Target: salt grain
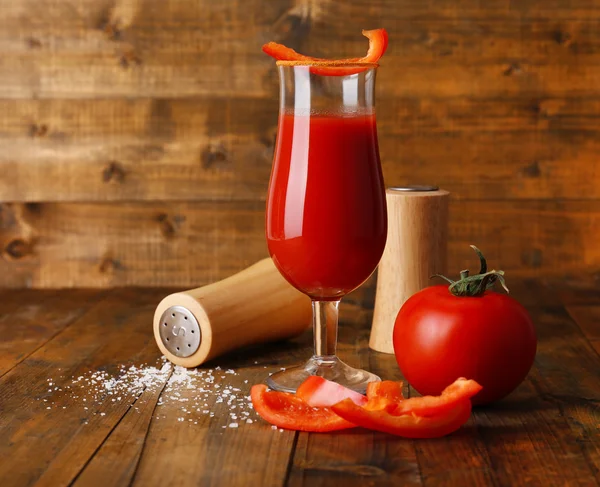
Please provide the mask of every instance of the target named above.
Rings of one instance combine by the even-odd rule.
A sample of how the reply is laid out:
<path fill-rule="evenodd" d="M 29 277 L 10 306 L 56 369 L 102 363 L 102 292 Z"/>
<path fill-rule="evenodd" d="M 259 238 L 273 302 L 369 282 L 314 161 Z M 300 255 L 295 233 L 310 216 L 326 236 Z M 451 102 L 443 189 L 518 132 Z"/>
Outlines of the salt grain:
<path fill-rule="evenodd" d="M 78 399 L 84 411 L 91 409 L 108 409 L 114 405 L 125 402 L 139 413 L 141 411 L 133 404 L 144 391 L 159 394 L 157 402 L 158 413 L 155 419 L 165 419 L 171 414 L 175 414 L 178 423 L 183 423 L 186 415 L 188 424 L 197 424 L 200 414 L 207 415 L 215 421 L 223 421 L 220 426 L 235 428 L 239 427 L 238 416 L 244 422 L 251 424 L 255 416 L 249 395 L 234 384 L 228 382 L 229 378 L 238 376 L 235 370 L 230 368 L 225 370 L 218 376 L 213 375 L 213 371 L 222 371 L 221 367 L 206 370 L 190 369 L 173 365 L 163 356 L 157 366 L 140 365 L 120 366 L 115 374 L 105 371 L 91 371 L 69 380 L 69 384 L 58 385 L 52 378 L 47 379 L 48 386 L 54 386 L 54 391 L 66 389 L 75 405 Z M 91 413 L 90 410 L 87 414 L 99 414 L 104 417 L 107 413 Z M 225 424 L 227 419 L 237 421 Z M 247 378 L 243 384 L 249 384 Z M 48 399 L 43 398 L 44 402 L 48 403 Z M 51 409 L 54 403 L 46 408 Z M 52 393 L 52 388 L 47 391 Z M 161 388 L 165 389 L 160 393 Z"/>

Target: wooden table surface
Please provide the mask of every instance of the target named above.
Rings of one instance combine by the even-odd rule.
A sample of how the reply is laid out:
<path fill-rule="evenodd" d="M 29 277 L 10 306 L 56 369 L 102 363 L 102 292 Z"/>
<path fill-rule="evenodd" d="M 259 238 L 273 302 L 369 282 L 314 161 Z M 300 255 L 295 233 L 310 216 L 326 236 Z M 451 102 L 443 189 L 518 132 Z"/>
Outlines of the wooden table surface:
<path fill-rule="evenodd" d="M 538 329 L 539 345 L 535 365 L 526 381 L 508 398 L 491 407 L 476 409 L 468 424 L 457 433 L 442 439 L 413 441 L 360 429 L 331 434 L 311 434 L 274 430 L 252 413 L 243 413 L 253 422 L 237 421 L 239 427 L 231 427 L 232 408 L 214 392 L 217 386 L 234 391 L 239 410 L 250 411 L 246 397 L 251 385 L 262 381 L 268 373 L 296 363 L 310 354 L 311 337 L 308 333 L 295 341 L 256 348 L 220 358 L 196 371 L 196 377 L 216 376 L 207 393 L 175 381 L 170 363 L 154 385 L 111 395 L 103 385 L 90 383 L 90 377 L 119 377 L 127 366 L 162 365 L 152 334 L 152 314 L 157 302 L 170 290 L 144 289 L 33 291 L 6 290 L 0 293 L 0 480 L 1 487 L 34 485 L 55 486 L 77 485 L 194 486 L 364 485 L 593 486 L 600 480 L 600 286 L 597 282 L 513 281 L 513 294 L 529 308 Z M 352 364 L 367 368 L 387 379 L 402 379 L 392 356 L 371 352 L 367 347 L 373 297 L 373 289 L 368 287 L 349 296 L 342 307 L 339 355 Z"/>

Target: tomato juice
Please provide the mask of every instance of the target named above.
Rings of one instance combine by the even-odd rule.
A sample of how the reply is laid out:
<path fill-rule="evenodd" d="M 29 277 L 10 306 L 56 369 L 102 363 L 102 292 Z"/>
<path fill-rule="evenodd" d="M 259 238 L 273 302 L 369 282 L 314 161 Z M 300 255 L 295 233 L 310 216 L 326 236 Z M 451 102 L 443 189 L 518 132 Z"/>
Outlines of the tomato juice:
<path fill-rule="evenodd" d="M 280 115 L 275 155 L 267 202 L 266 234 L 270 254 L 281 273 L 291 284 L 314 299 L 329 300 L 339 299 L 362 284 L 377 266 L 384 249 L 387 232 L 387 220 L 385 192 L 378 151 L 375 114 L 366 111 L 348 114 L 304 114 L 284 113 Z"/>

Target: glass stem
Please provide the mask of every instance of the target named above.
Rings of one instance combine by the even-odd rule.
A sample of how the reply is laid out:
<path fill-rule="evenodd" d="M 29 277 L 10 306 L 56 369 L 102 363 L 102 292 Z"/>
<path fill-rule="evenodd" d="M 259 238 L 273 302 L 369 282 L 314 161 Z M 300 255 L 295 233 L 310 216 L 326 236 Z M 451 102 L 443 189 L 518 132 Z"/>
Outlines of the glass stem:
<path fill-rule="evenodd" d="M 312 300 L 313 316 L 314 346 L 314 357 L 329 360 L 334 358 L 336 354 L 339 310 L 338 309 L 340 301 L 324 301 Z"/>

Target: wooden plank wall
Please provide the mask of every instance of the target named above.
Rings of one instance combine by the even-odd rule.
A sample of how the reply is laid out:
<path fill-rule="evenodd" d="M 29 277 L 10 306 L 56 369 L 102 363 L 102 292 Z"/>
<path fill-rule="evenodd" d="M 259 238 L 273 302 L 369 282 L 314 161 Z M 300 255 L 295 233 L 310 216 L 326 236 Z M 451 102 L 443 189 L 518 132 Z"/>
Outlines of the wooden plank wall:
<path fill-rule="evenodd" d="M 259 51 L 261 44 L 271 39 L 318 56 L 357 56 L 367 49 L 360 29 L 384 26 L 390 33 L 390 47 L 378 76 L 378 117 L 381 152 L 387 184 L 434 183 L 452 191 L 450 261 L 455 269 L 476 265 L 467 244 L 475 243 L 487 253 L 492 265 L 519 275 L 599 273 L 600 261 L 600 0 L 301 0 L 13 0 L 0 6 L 0 287 L 55 287 L 143 285 L 195 286 L 221 278 L 266 255 L 263 228 L 264 203 L 276 131 L 278 84 L 274 63 Z"/>

